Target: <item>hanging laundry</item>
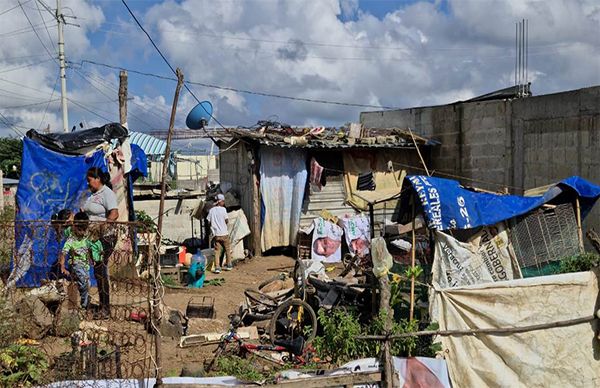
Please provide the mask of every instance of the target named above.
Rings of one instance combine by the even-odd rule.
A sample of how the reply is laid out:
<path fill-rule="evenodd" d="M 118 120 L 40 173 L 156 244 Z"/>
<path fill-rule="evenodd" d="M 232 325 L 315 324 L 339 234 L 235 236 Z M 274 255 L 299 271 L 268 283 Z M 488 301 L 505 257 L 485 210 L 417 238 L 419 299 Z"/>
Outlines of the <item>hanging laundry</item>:
<path fill-rule="evenodd" d="M 324 168 L 318 164 L 314 157 L 311 159 L 310 178 L 310 183 L 314 185 L 320 191 L 322 188 L 321 179 Z"/>

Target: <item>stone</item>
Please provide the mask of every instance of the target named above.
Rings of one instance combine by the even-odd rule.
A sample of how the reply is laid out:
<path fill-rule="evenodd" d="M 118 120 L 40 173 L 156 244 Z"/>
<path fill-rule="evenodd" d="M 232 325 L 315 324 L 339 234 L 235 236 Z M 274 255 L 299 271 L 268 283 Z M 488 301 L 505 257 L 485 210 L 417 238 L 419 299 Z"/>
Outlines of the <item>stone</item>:
<path fill-rule="evenodd" d="M 52 330 L 53 324 L 53 316 L 43 303 L 36 297 L 31 296 L 23 298 L 15 304 L 15 313 L 22 322 L 23 333 L 25 337 L 38 340 L 44 338 Z"/>

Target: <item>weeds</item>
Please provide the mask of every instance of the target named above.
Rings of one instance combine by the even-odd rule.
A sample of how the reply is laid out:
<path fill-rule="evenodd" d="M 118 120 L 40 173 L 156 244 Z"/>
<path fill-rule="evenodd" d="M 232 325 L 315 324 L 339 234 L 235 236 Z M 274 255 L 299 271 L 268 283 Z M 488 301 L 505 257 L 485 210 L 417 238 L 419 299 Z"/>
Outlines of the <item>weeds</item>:
<path fill-rule="evenodd" d="M 264 381 L 269 376 L 266 376 L 261 372 L 248 360 L 234 355 L 230 355 L 217 358 L 217 375 L 224 376 L 234 376 L 240 380 L 245 381 Z"/>
<path fill-rule="evenodd" d="M 598 267 L 600 264 L 600 256 L 596 254 L 590 253 L 582 253 L 576 255 L 570 256 L 562 259 L 559 266 L 558 273 L 566 273 L 588 271 L 595 267 Z"/>
<path fill-rule="evenodd" d="M 41 383 L 44 376 L 48 368 L 48 363 L 43 353 L 35 347 L 24 345 L 13 344 L 0 350 L 0 386 L 29 386 Z"/>

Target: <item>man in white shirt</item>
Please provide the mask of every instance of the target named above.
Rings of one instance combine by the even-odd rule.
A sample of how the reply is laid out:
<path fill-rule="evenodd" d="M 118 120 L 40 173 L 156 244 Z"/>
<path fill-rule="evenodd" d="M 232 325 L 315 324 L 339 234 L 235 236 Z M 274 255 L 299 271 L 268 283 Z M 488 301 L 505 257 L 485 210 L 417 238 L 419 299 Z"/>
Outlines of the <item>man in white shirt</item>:
<path fill-rule="evenodd" d="M 215 241 L 215 258 L 216 268 L 212 271 L 215 273 L 220 273 L 221 271 L 220 261 L 223 250 L 225 249 L 226 263 L 223 269 L 229 272 L 232 268 L 232 255 L 231 244 L 228 232 L 228 217 L 227 212 L 224 206 L 225 200 L 224 195 L 219 194 L 216 197 L 217 201 L 214 207 L 210 209 L 207 219 L 210 223 L 211 231 Z"/>

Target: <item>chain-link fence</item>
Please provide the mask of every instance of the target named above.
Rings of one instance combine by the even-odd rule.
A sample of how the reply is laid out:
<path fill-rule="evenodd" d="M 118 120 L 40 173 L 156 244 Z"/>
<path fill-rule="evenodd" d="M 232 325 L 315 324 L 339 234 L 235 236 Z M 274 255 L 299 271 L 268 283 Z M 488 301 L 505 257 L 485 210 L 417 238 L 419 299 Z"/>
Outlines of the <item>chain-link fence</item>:
<path fill-rule="evenodd" d="M 148 233 L 139 234 L 140 226 L 133 223 L 106 223 L 95 225 L 90 222 L 86 235 L 89 257 L 74 264 L 75 256 L 81 252 L 63 248 L 68 237 L 73 235 L 75 231 L 65 225 L 52 225 L 48 222 L 0 223 L 0 273 L 4 286 L 0 302 L 2 317 L 0 328 L 0 386 L 10 386 L 22 383 L 45 383 L 74 380 L 86 381 L 94 387 L 94 380 L 121 378 L 147 378 L 155 375 L 154 340 L 151 317 L 151 302 L 160 296 L 158 277 L 154 276 L 152 261 L 156 254 L 156 235 Z M 99 254 L 92 252 L 93 243 L 100 241 L 102 248 Z M 85 307 L 82 294 L 89 289 L 89 303 Z M 65 270 L 61 270 L 60 255 L 65 250 Z M 87 273 L 75 270 L 77 265 L 87 269 Z"/>

